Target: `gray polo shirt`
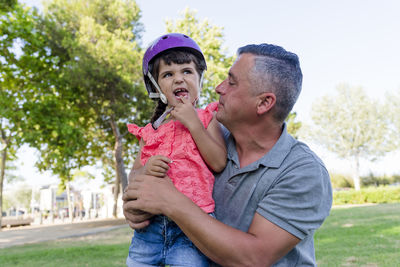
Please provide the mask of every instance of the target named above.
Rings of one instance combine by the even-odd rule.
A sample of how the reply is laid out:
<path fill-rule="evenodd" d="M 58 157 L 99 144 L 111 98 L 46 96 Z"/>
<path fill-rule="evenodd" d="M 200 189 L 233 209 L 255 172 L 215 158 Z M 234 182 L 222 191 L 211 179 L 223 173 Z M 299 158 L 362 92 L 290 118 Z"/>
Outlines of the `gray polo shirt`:
<path fill-rule="evenodd" d="M 218 220 L 226 224 L 241 230 L 247 232 L 256 212 L 281 228 L 301 239 L 297 246 L 273 266 L 316 266 L 313 238 L 314 231 L 319 228 L 329 213 L 332 203 L 332 190 L 329 175 L 322 161 L 303 143 L 298 141 L 288 134 L 285 124 L 280 138 L 271 150 L 259 160 L 243 168 L 240 168 L 234 138 L 227 132 L 227 142 L 228 160 L 226 168 L 216 178 L 213 195 L 216 205 L 215 213 Z"/>

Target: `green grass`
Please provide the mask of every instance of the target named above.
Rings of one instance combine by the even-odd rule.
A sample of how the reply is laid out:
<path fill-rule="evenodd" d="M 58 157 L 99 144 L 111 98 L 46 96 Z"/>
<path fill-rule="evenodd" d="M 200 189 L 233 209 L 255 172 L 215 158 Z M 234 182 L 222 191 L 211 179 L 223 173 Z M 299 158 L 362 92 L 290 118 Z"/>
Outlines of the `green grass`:
<path fill-rule="evenodd" d="M 329 266 L 366 266 L 370 267 L 377 266 L 400 266 L 400 203 L 394 204 L 382 204 L 356 207 L 334 208 L 322 227 L 316 232 L 315 239 L 316 255 L 318 266 L 322 267 Z"/>
<path fill-rule="evenodd" d="M 356 207 L 334 208 L 322 227 L 316 233 L 315 238 L 316 256 L 319 267 L 334 266 L 344 266 L 348 267 L 357 266 L 371 267 L 378 266 L 400 266 L 400 203 L 394 204 L 384 204 Z M 5 267 L 27 266 L 32 267 L 54 267 L 93 266 L 98 267 L 107 266 L 125 266 L 125 260 L 133 231 L 126 227 L 103 233 L 84 237 L 60 240 L 0 249 L 0 266 Z"/>
<path fill-rule="evenodd" d="M 0 266 L 5 267 L 17 267 L 21 266 L 38 267 L 72 267 L 93 266 L 97 267 L 122 266 L 126 266 L 125 261 L 133 232 L 129 227 L 127 227 L 88 236 L 76 238 L 64 239 L 27 245 L 17 246 L 8 248 L 0 249 Z"/>

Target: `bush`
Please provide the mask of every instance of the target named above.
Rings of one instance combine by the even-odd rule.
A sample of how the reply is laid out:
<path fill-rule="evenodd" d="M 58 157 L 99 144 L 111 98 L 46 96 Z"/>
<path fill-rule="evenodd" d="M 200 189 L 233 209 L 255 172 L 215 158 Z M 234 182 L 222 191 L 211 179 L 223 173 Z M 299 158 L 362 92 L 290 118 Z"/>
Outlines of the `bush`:
<path fill-rule="evenodd" d="M 330 174 L 331 181 L 333 189 L 334 188 L 350 188 L 354 187 L 353 180 L 352 181 L 351 177 L 348 177 L 342 174 L 332 173 L 334 174 Z"/>
<path fill-rule="evenodd" d="M 400 203 L 400 186 L 381 186 L 379 187 L 372 187 L 364 188 L 358 191 L 353 190 L 355 189 L 336 191 L 333 194 L 333 205 L 354 204 L 379 203 Z"/>
<path fill-rule="evenodd" d="M 376 176 L 371 173 L 369 175 L 360 177 L 361 186 L 364 187 L 368 187 L 373 186 L 377 187 L 387 185 L 395 185 L 400 184 L 400 175 L 395 175 L 389 176 L 385 175 L 381 176 Z M 330 173 L 331 181 L 333 189 L 354 188 L 354 183 L 352 177 L 349 175 L 340 174 L 336 173 Z"/>
<path fill-rule="evenodd" d="M 394 182 L 396 176 L 392 176 L 392 177 L 384 175 L 385 176 L 375 176 L 371 173 L 367 176 L 365 176 L 361 177 L 361 185 L 364 186 L 375 186 L 388 185 Z"/>

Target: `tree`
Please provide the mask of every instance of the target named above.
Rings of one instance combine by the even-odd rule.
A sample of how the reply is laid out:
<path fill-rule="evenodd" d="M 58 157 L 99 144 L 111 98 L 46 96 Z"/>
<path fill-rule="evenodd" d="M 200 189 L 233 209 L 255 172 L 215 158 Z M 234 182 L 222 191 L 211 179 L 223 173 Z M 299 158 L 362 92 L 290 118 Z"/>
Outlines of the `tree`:
<path fill-rule="evenodd" d="M 10 168 L 7 164 L 9 161 L 15 159 L 17 149 L 18 145 L 15 141 L 14 136 L 15 132 L 13 128 L 14 125 L 9 125 L 4 117 L 0 117 L 0 135 L 1 147 L 0 152 L 1 150 L 0 161 L 1 159 L 0 168 L 0 226 L 1 224 L 2 213 L 3 193 L 3 187 L 4 181 L 6 177 L 6 170 Z M 0 108 L 4 110 L 4 107 Z M 1 100 L 1 95 L 0 98 Z"/>
<path fill-rule="evenodd" d="M 30 187 L 26 185 L 23 185 L 14 191 L 14 196 L 16 203 L 19 207 L 23 208 L 28 211 L 30 209 L 31 205 L 32 194 L 32 190 Z"/>
<path fill-rule="evenodd" d="M 28 143 L 40 151 L 41 156 L 36 165 L 42 170 L 52 169 L 52 173 L 60 176 L 62 181 L 71 179 L 69 173 L 71 169 L 80 167 L 87 162 L 85 156 L 87 143 L 82 134 L 84 132 L 83 123 L 78 128 L 79 117 L 74 106 L 66 104 L 55 89 L 59 76 L 57 72 L 60 61 L 58 57 L 53 57 L 45 41 L 45 37 L 39 28 L 40 16 L 35 9 L 30 9 L 20 5 L 16 5 L 13 11 L 3 17 L 1 30 L 5 37 L 2 39 L 1 46 L 3 58 L 1 69 L 2 78 L 1 82 L 3 87 L 0 95 L 2 128 L 2 140 L 6 144 L 3 154 L 5 154 L 10 144 L 15 144 L 11 151 L 15 151 L 23 143 Z M 4 155 L 3 162 L 8 158 Z"/>
<path fill-rule="evenodd" d="M 12 10 L 16 5 L 17 4 L 17 0 L 2 0 L 0 3 L 0 15 L 3 12 L 7 12 Z"/>
<path fill-rule="evenodd" d="M 390 150 L 389 141 L 386 134 L 388 127 L 382 108 L 378 101 L 370 99 L 365 93 L 361 87 L 351 87 L 348 85 L 344 84 L 337 87 L 337 95 L 333 96 L 326 95 L 312 104 L 312 119 L 315 125 L 309 134 L 313 139 L 342 158 L 348 159 L 353 162 L 353 178 L 356 191 L 360 189 L 359 161 L 361 157 L 371 160 L 375 160 Z"/>
<path fill-rule="evenodd" d="M 298 133 L 302 125 L 302 123 L 298 121 L 296 121 L 297 113 L 295 112 L 291 112 L 288 116 L 285 121 L 287 125 L 287 130 L 291 135 L 297 139 L 298 139 L 299 135 L 299 133 Z"/>
<path fill-rule="evenodd" d="M 186 34 L 195 40 L 199 45 L 207 61 L 207 71 L 205 75 L 203 87 L 201 94 L 201 98 L 202 102 L 210 102 L 217 101 L 219 97 L 215 91 L 215 89 L 221 82 L 227 78 L 228 70 L 232 65 L 235 58 L 234 56 L 227 56 L 227 49 L 223 47 L 224 38 L 223 27 L 219 27 L 211 24 L 207 19 L 200 21 L 196 17 L 197 11 L 187 8 L 180 13 L 182 18 L 174 20 L 166 20 L 166 32 L 177 32 Z M 287 119 L 288 131 L 297 138 L 297 132 L 301 126 L 301 123 L 295 121 L 296 117 L 296 113 L 290 113 Z"/>
<path fill-rule="evenodd" d="M 124 158 L 128 160 L 128 153 L 124 155 L 123 143 L 134 139 L 123 139 L 127 132 L 126 124 L 129 120 L 138 123 L 144 123 L 150 115 L 151 109 L 142 81 L 141 70 L 141 64 L 142 53 L 138 43 L 143 26 L 139 23 L 140 11 L 134 0 L 87 0 L 83 1 L 75 0 L 55 0 L 44 3 L 45 17 L 43 28 L 48 37 L 47 41 L 52 54 L 59 57 L 62 62 L 59 69 L 60 77 L 55 89 L 64 101 L 65 105 L 78 107 L 79 120 L 86 122 L 84 138 L 88 141 L 87 154 L 109 164 L 110 154 L 112 150 L 115 173 L 115 204 L 119 193 L 120 183 L 124 188 L 127 183 Z M 116 216 L 116 204 L 113 211 Z"/>
<path fill-rule="evenodd" d="M 384 111 L 388 118 L 390 127 L 389 130 L 388 135 L 392 136 L 391 137 L 391 140 L 393 140 L 391 144 L 395 150 L 400 148 L 400 109 L 399 105 L 400 101 L 400 89 L 398 89 L 397 92 L 392 93 L 388 93 L 386 96 L 385 108 Z"/>
<path fill-rule="evenodd" d="M 209 21 L 205 19 L 200 22 L 196 17 L 196 11 L 186 8 L 181 14 L 183 18 L 174 20 L 166 20 L 166 32 L 177 32 L 186 34 L 195 40 L 199 45 L 205 57 L 207 64 L 207 70 L 204 79 L 203 89 L 201 93 L 201 100 L 207 102 L 217 101 L 218 97 L 215 91 L 215 87 L 225 80 L 229 69 L 233 65 L 234 57 L 226 56 L 226 48 L 222 48 L 223 40 L 223 28 L 217 26 L 211 25 Z"/>
<path fill-rule="evenodd" d="M 34 28 L 34 22 L 37 17 L 37 12 L 24 7 L 16 3 L 16 1 L 7 1 L 11 5 L 1 6 L 0 15 L 0 54 L 0 136 L 1 143 L 0 190 L 0 223 L 1 221 L 2 195 L 4 178 L 7 176 L 6 170 L 9 170 L 8 161 L 15 159 L 17 150 L 22 145 L 24 133 L 28 133 L 22 124 L 30 119 L 30 114 L 24 111 L 24 105 L 31 100 L 36 91 L 34 86 L 30 81 L 32 78 L 31 74 L 37 71 L 31 60 L 38 55 L 31 49 L 38 40 Z"/>
<path fill-rule="evenodd" d="M 32 193 L 32 188 L 25 184 L 23 184 L 16 188 L 5 193 L 4 198 L 4 206 L 5 210 L 7 210 L 14 207 L 15 208 L 22 208 L 26 210 L 27 211 L 29 211 L 31 207 Z"/>

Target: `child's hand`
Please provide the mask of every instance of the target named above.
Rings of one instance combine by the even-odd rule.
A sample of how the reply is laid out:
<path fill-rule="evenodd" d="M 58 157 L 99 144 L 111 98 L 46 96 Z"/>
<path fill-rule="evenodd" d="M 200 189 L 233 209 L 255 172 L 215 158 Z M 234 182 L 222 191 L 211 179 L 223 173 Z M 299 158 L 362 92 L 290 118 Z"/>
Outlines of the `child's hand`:
<path fill-rule="evenodd" d="M 169 168 L 168 164 L 172 162 L 169 158 L 161 155 L 156 155 L 151 157 L 147 160 L 147 161 L 144 167 L 145 169 L 145 174 L 154 176 L 159 177 L 164 177 L 169 169 Z"/>
<path fill-rule="evenodd" d="M 177 104 L 171 112 L 171 115 L 176 119 L 180 121 L 184 126 L 190 130 L 191 128 L 192 127 L 196 125 L 196 123 L 201 123 L 199 119 L 196 111 L 195 108 L 188 98 L 180 98 L 181 103 Z"/>

